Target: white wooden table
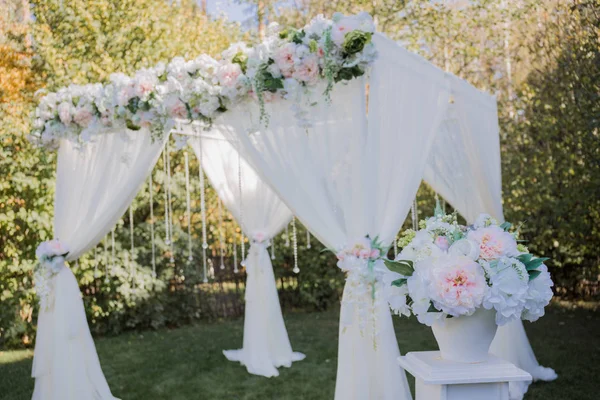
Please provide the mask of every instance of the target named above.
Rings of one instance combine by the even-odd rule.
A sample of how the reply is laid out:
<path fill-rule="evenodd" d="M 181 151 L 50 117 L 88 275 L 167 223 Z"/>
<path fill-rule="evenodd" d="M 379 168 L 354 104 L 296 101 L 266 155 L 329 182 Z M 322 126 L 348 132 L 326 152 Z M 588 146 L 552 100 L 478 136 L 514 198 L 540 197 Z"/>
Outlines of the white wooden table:
<path fill-rule="evenodd" d="M 532 381 L 531 375 L 506 361 L 490 355 L 488 361 L 480 363 L 467 364 L 448 361 L 442 359 L 439 351 L 431 351 L 427 352 L 413 352 L 398 358 L 399 365 L 416 378 L 416 400 L 509 400 L 509 392 L 508 383 L 515 381 Z"/>

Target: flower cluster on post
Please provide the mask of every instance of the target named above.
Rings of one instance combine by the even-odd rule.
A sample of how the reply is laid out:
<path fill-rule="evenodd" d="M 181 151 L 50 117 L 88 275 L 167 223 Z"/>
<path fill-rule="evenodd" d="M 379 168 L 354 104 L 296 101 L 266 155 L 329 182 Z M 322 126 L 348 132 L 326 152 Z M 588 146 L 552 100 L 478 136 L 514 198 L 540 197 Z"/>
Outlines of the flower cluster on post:
<path fill-rule="evenodd" d="M 520 244 L 518 230 L 511 231 L 512 225 L 508 223 L 499 224 L 490 215 L 482 214 L 471 227 L 457 224 L 456 214 L 446 215 L 437 209 L 434 217 L 420 222 L 420 230 L 416 232 L 412 230 L 406 231 L 401 239 L 403 249 L 394 261 L 385 261 L 389 270 L 384 279 L 388 287 L 385 295 L 390 306 L 395 314 L 409 316 L 412 312 L 422 324 L 431 325 L 438 319 L 472 315 L 479 307 L 496 311 L 496 324 L 501 325 L 520 318 L 533 322 L 544 315 L 544 309 L 554 295 L 551 289 L 553 283 L 544 262 L 548 259 L 534 257 L 524 245 Z"/>
<path fill-rule="evenodd" d="M 56 275 L 63 268 L 65 261 L 65 257 L 68 255 L 69 251 L 65 244 L 56 239 L 48 241 L 42 242 L 36 250 L 36 256 L 38 263 L 34 270 L 34 280 L 36 292 L 40 300 L 41 307 L 45 309 L 49 306 L 49 299 L 51 291 L 50 282 L 52 277 Z"/>
<path fill-rule="evenodd" d="M 152 68 L 140 70 L 132 77 L 121 74 L 112 74 L 108 84 L 71 85 L 43 96 L 36 110 L 34 128 L 30 136 L 34 143 L 47 148 L 56 148 L 61 138 L 86 142 L 92 140 L 93 136 L 117 129 L 139 130 L 147 127 L 155 135 L 160 135 L 177 120 L 200 121 L 209 126 L 215 117 L 237 104 L 246 101 L 257 101 L 261 108 L 261 123 L 268 124 L 268 116 L 265 111 L 264 103 L 284 99 L 289 100 L 300 126 L 309 127 L 308 108 L 317 104 L 321 98 L 328 99 L 334 84 L 362 76 L 378 55 L 372 40 L 374 25 L 371 16 L 365 12 L 349 17 L 336 13 L 331 20 L 318 16 L 302 29 L 282 29 L 276 24 L 269 25 L 267 39 L 254 47 L 238 42 L 223 52 L 219 61 L 205 54 L 188 61 L 176 56 L 169 64 L 160 63 Z"/>
<path fill-rule="evenodd" d="M 336 254 L 338 261 L 337 266 L 346 273 L 346 282 L 342 302 L 358 312 L 358 325 L 361 332 L 363 332 L 368 323 L 376 327 L 377 314 L 376 309 L 381 304 L 386 304 L 382 294 L 383 286 L 382 279 L 387 270 L 384 264 L 384 258 L 388 249 L 384 248 L 377 238 L 372 239 L 368 236 L 355 240 L 352 244 L 341 249 Z M 340 323 L 352 326 L 353 320 L 346 321 L 343 314 Z M 376 328 L 372 333 L 377 334 Z"/>

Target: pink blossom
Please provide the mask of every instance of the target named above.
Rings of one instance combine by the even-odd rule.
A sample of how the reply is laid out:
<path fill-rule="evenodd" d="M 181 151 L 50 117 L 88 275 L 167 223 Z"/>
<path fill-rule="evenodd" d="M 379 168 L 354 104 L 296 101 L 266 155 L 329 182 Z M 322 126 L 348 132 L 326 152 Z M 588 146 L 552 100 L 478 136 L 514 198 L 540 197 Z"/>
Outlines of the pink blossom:
<path fill-rule="evenodd" d="M 135 83 L 133 90 L 134 93 L 137 97 L 144 98 L 152 92 L 154 88 L 154 83 L 150 80 L 145 79 L 141 79 Z"/>
<path fill-rule="evenodd" d="M 217 79 L 221 85 L 228 88 L 235 87 L 237 83 L 239 77 L 242 73 L 240 66 L 238 64 L 230 63 L 226 63 L 220 65 L 217 71 Z"/>
<path fill-rule="evenodd" d="M 319 76 L 319 72 L 318 59 L 315 55 L 309 55 L 303 59 L 301 63 L 296 68 L 292 76 L 294 78 L 300 81 L 312 84 L 316 83 Z"/>
<path fill-rule="evenodd" d="M 380 250 L 376 248 L 374 249 L 372 249 L 370 254 L 370 258 L 375 259 L 380 257 Z"/>
<path fill-rule="evenodd" d="M 82 107 L 82 108 L 77 109 L 73 118 L 74 122 L 78 124 L 78 125 L 82 127 L 86 127 L 90 124 L 93 119 L 93 115 L 91 111 L 87 108 L 86 107 Z"/>
<path fill-rule="evenodd" d="M 518 253 L 516 241 L 512 235 L 501 228 L 497 226 L 490 226 L 470 231 L 467 238 L 478 243 L 480 251 L 480 258 L 487 260 L 491 260 L 496 259 L 502 256 L 516 256 Z"/>
<path fill-rule="evenodd" d="M 430 295 L 436 307 L 446 313 L 455 316 L 466 315 L 470 315 L 482 304 L 485 293 L 488 288 L 485 278 L 483 270 L 479 264 L 465 256 L 443 256 L 436 260 L 433 267 L 429 287 Z"/>
<path fill-rule="evenodd" d="M 176 96 L 172 96 L 165 102 L 165 106 L 168 113 L 172 118 L 177 118 L 184 119 L 188 118 L 187 111 L 185 104 Z"/>
<path fill-rule="evenodd" d="M 266 238 L 266 236 L 264 232 L 258 231 L 260 232 L 255 232 L 253 235 L 253 239 L 257 242 L 263 242 Z"/>
<path fill-rule="evenodd" d="M 295 55 L 297 46 L 293 43 L 288 43 L 281 47 L 275 52 L 274 57 L 275 62 L 281 71 L 282 75 L 287 78 L 290 77 L 293 72 Z"/>
<path fill-rule="evenodd" d="M 435 245 L 439 248 L 444 251 L 448 250 L 449 246 L 449 242 L 447 238 L 444 236 L 437 236 L 435 240 Z"/>
<path fill-rule="evenodd" d="M 345 36 L 347 33 L 355 30 L 359 28 L 360 23 L 357 19 L 350 17 L 345 17 L 333 25 L 332 29 L 331 34 L 332 41 L 336 44 L 340 46 L 344 43 Z"/>

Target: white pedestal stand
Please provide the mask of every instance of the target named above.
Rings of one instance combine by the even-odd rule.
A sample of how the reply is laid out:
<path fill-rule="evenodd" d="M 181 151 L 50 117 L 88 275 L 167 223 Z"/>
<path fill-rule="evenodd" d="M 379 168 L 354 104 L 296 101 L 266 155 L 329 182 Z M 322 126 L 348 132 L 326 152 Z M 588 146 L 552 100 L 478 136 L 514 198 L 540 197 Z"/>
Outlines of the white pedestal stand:
<path fill-rule="evenodd" d="M 516 381 L 532 381 L 531 375 L 508 362 L 490 354 L 489 358 L 486 362 L 469 364 L 447 361 L 442 359 L 438 350 L 428 352 L 413 352 L 398 358 L 399 365 L 416 378 L 416 400 L 509 400 L 509 382 Z"/>

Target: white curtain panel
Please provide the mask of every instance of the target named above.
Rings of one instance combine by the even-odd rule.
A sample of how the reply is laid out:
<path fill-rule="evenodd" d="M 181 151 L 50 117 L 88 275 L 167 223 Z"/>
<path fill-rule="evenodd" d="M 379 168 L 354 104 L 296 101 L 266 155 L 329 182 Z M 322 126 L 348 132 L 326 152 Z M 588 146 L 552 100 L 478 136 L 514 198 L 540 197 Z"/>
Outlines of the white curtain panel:
<path fill-rule="evenodd" d="M 474 222 L 478 215 L 485 211 L 499 220 L 503 220 L 502 208 L 500 146 L 496 99 L 488 94 L 478 90 L 460 78 L 447 74 L 452 92 L 452 100 L 430 152 L 424 174 L 424 180 L 466 218 L 470 222 Z"/>
<path fill-rule="evenodd" d="M 285 326 L 280 306 L 272 264 L 267 250 L 268 242 L 288 224 L 292 217 L 291 212 L 270 188 L 264 183 L 230 143 L 216 131 L 188 141 L 197 157 L 202 160 L 204 170 L 211 184 L 225 205 L 241 225 L 251 244 L 245 266 L 247 274 L 245 298 L 245 314 L 243 344 L 242 349 L 224 351 L 224 355 L 231 361 L 237 361 L 246 366 L 249 373 L 269 377 L 278 376 L 277 367 L 290 367 L 293 361 L 302 360 L 305 356 L 301 353 L 293 352 Z M 263 238 L 262 242 L 252 239 Z"/>
<path fill-rule="evenodd" d="M 497 103 L 494 97 L 478 90 L 459 78 L 449 75 L 453 100 L 430 152 L 424 178 L 434 190 L 443 196 L 470 223 L 474 222 L 478 215 L 483 212 L 488 213 L 500 221 L 504 220 L 502 208 L 500 148 Z M 555 380 L 557 376 L 553 370 L 539 365 L 527 337 L 522 321 L 518 320 L 499 328 L 491 348 L 492 353 L 511 362 L 530 373 L 535 380 Z M 520 400 L 527 391 L 529 382 L 510 382 L 510 395 L 512 400 Z"/>
<path fill-rule="evenodd" d="M 390 244 L 403 222 L 420 183 L 429 149 L 449 100 L 449 89 L 444 73 L 419 57 L 401 48 L 379 34 L 375 38 L 380 56 L 369 76 L 353 80 L 347 84 L 339 84 L 334 88 L 331 105 L 311 108 L 309 112 L 313 126 L 307 130 L 299 127 L 288 102 L 276 101 L 265 105 L 271 123 L 256 134 L 258 111 L 254 104 L 239 107 L 225 120 L 218 121 L 215 127 L 229 137 L 237 140 L 241 153 L 315 236 L 330 248 L 337 249 L 368 234 Z M 353 325 L 341 324 L 338 357 L 338 369 L 335 398 L 339 400 L 402 400 L 411 398 L 404 371 L 399 368 L 396 359 L 400 355 L 388 307 L 382 304 L 376 311 L 376 326 L 368 324 L 364 332 L 359 332 L 357 311 L 343 303 L 341 312 L 344 322 L 353 321 Z M 369 86 L 368 121 L 365 86 L 368 82 Z M 378 332 L 374 346 L 374 332 Z"/>
<path fill-rule="evenodd" d="M 70 250 L 67 260 L 73 261 L 97 244 L 111 229 L 127 208 L 155 164 L 164 143 L 163 139 L 152 141 L 150 132 L 143 130 L 100 134 L 94 142 L 81 146 L 69 141 L 63 141 L 59 149 L 56 186 L 54 231 L 56 237 L 66 244 Z M 52 289 L 50 307 L 40 310 L 32 373 L 35 380 L 34 400 L 98 400 L 113 399 L 101 369 L 84 311 L 83 303 L 77 282 L 71 270 L 66 265 L 50 282 Z"/>

